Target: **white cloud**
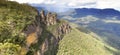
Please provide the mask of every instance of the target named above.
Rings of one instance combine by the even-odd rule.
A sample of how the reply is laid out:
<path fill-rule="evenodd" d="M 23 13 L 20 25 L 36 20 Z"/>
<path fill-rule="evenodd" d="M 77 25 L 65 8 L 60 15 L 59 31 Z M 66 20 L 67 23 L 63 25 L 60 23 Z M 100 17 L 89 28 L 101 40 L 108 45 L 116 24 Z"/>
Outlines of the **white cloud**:
<path fill-rule="evenodd" d="M 68 3 L 68 6 L 77 6 L 77 4 L 75 3 Z"/>
<path fill-rule="evenodd" d="M 119 4 L 120 5 L 119 1 L 120 3 L 120 0 L 100 0 L 96 2 L 96 6 L 97 4 L 96 8 L 102 8 L 100 9 L 109 8 L 113 8 L 119 10 L 120 8 Z"/>
<path fill-rule="evenodd" d="M 95 22 L 95 21 L 99 20 L 99 19 L 90 15 L 87 15 L 89 16 L 79 18 L 75 18 L 77 19 L 76 23 L 82 23 L 87 24 L 91 22 Z"/>
<path fill-rule="evenodd" d="M 75 7 L 80 8 L 98 8 L 102 9 L 107 8 L 112 8 L 116 9 L 120 11 L 120 2 L 119 4 L 120 0 L 10 0 L 13 1 L 17 1 L 21 3 L 29 3 L 42 4 L 46 4 L 46 6 L 50 6 L 48 5 L 50 4 L 55 6 L 55 4 L 58 8 L 59 6 L 62 7 L 60 6 L 69 7 L 77 8 Z"/>
<path fill-rule="evenodd" d="M 120 20 L 101 20 L 104 21 L 106 23 L 115 23 L 120 24 Z"/>
<path fill-rule="evenodd" d="M 47 4 L 55 4 L 57 2 L 55 1 L 47 1 L 43 3 Z"/>

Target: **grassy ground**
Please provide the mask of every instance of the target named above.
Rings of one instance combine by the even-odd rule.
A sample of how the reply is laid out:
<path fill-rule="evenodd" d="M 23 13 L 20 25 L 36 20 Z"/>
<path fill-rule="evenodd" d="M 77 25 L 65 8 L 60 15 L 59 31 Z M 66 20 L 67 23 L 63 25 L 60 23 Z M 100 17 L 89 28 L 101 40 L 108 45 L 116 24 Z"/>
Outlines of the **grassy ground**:
<path fill-rule="evenodd" d="M 94 38 L 94 36 L 89 33 L 87 34 L 78 30 L 78 29 L 73 28 L 72 32 L 64 36 L 64 38 L 60 41 L 59 45 L 59 49 L 57 55 L 115 55 L 114 52 L 117 51 L 117 50 L 103 43 L 103 41 L 101 41 L 96 38 Z"/>

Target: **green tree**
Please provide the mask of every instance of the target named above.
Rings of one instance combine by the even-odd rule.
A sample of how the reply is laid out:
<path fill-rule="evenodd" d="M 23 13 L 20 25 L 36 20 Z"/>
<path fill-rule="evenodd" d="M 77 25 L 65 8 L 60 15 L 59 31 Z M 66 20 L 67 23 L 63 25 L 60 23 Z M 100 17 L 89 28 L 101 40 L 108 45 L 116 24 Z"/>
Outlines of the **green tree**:
<path fill-rule="evenodd" d="M 21 48 L 19 45 L 17 45 L 10 43 L 0 43 L 0 55 L 19 55 Z"/>

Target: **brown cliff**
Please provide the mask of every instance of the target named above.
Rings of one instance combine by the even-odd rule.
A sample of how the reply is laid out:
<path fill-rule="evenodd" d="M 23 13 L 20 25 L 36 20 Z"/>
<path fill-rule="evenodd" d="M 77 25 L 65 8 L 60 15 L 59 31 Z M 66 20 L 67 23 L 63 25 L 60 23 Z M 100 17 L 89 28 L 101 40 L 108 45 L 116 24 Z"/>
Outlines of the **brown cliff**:
<path fill-rule="evenodd" d="M 26 44 L 27 50 L 27 54 L 38 55 L 49 55 L 47 54 L 51 55 L 55 55 L 57 53 L 57 49 L 59 45 L 58 46 L 59 41 L 64 37 L 61 37 L 65 34 L 69 33 L 71 29 L 71 28 L 68 23 L 64 22 L 66 23 L 60 23 L 60 19 L 58 23 L 57 14 L 49 12 L 45 15 L 44 11 L 43 9 L 40 13 L 40 15 L 36 16 L 36 17 L 32 24 L 30 24 L 27 26 L 25 28 L 23 32 L 25 33 L 27 37 L 26 38 Z M 51 28 L 51 31 L 47 30 Z M 34 50 L 34 51 L 32 50 L 33 48 Z"/>

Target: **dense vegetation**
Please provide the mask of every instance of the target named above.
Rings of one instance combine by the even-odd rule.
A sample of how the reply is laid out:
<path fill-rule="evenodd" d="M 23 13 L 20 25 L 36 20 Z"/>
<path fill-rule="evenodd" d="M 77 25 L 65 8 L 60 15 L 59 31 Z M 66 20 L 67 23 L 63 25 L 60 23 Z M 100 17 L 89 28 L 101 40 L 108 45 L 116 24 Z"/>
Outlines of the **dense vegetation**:
<path fill-rule="evenodd" d="M 16 2 L 4 0 L 0 0 L 0 55 L 9 55 L 13 54 L 16 55 L 20 55 L 17 53 L 21 53 L 19 52 L 22 46 L 24 45 L 25 41 L 24 33 L 22 33 L 22 31 L 26 25 L 31 23 L 34 19 L 34 18 L 37 13 L 36 10 L 37 12 L 37 10 L 30 6 L 26 4 L 20 4 Z"/>

